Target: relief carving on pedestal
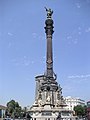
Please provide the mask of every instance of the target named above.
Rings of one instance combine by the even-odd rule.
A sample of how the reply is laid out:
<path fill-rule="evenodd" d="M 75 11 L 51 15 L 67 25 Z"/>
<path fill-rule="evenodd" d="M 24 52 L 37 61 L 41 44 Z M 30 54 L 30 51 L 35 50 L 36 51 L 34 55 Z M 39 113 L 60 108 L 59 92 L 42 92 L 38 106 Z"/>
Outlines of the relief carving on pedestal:
<path fill-rule="evenodd" d="M 38 105 L 41 106 L 42 104 L 42 94 L 40 89 L 38 97 Z"/>
<path fill-rule="evenodd" d="M 46 97 L 46 102 L 50 102 L 51 100 L 50 95 L 48 95 L 47 99 Z"/>

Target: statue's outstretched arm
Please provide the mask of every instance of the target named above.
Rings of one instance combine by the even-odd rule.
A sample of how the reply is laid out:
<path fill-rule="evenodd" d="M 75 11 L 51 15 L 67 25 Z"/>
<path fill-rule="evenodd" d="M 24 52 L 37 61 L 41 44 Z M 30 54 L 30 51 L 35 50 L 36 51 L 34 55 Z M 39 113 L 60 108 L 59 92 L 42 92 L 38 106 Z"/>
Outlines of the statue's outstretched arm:
<path fill-rule="evenodd" d="M 45 7 L 43 7 L 46 9 L 47 12 L 49 10 Z"/>

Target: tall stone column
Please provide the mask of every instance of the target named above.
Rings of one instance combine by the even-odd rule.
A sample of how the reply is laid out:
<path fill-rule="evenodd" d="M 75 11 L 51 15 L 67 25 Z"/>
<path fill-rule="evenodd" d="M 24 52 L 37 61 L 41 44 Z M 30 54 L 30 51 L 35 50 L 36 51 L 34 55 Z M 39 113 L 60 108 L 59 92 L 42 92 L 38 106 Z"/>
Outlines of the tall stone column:
<path fill-rule="evenodd" d="M 53 26 L 52 14 L 54 12 L 50 10 L 52 9 L 47 9 L 46 7 L 47 14 L 47 18 L 45 22 L 46 26 L 45 25 L 45 30 L 47 42 L 47 51 L 46 64 L 46 76 L 49 78 L 53 78 L 53 59 L 52 46 L 52 36 L 54 31 L 53 30 L 54 27 Z"/>

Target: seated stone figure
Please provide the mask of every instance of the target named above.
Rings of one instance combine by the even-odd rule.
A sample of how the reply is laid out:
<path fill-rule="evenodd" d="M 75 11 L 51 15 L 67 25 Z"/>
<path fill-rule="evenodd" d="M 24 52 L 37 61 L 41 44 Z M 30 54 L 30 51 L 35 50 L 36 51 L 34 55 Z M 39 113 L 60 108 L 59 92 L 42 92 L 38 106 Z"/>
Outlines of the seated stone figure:
<path fill-rule="evenodd" d="M 50 102 L 51 100 L 50 96 L 49 94 L 46 100 L 46 102 Z"/>

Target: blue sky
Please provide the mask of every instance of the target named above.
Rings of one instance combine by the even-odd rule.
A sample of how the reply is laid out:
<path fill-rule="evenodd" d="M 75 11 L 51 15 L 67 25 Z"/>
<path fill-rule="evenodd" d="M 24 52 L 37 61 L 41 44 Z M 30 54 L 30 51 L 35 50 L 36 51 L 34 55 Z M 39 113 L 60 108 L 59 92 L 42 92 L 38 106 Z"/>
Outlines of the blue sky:
<path fill-rule="evenodd" d="M 35 89 L 35 76 L 44 74 L 46 67 L 46 46 L 45 29 L 44 31 L 46 16 L 46 12 L 44 8 L 45 7 L 53 9 L 54 13 L 53 14 L 54 25 L 53 44 L 54 69 L 54 71 L 57 75 L 57 80 L 63 89 L 63 96 L 65 97 L 67 96 L 78 97 L 86 101 L 90 100 L 90 11 L 90 0 L 0 0 L 0 104 L 6 105 L 6 103 L 12 99 L 18 101 L 20 105 L 25 106 L 31 105 L 34 101 Z"/>

